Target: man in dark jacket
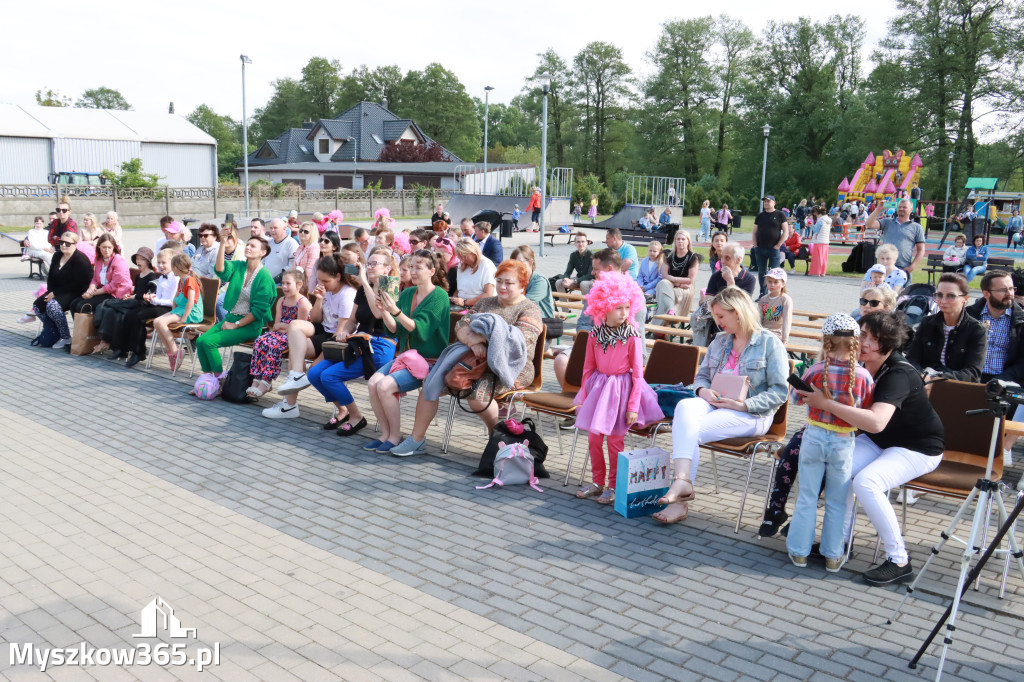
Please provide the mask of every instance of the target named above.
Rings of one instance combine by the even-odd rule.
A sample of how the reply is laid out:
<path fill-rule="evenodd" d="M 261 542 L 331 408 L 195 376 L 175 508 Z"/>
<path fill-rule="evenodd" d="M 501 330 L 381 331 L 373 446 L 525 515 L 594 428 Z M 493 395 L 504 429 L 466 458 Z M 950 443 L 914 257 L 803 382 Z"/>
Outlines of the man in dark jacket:
<path fill-rule="evenodd" d="M 1020 383 L 1024 381 L 1024 308 L 1014 302 L 1014 285 L 1010 274 L 1004 271 L 994 270 L 985 274 L 981 281 L 982 298 L 965 308 L 965 312 L 981 322 L 989 330 L 986 356 L 981 381 L 986 382 L 993 378 Z"/>
<path fill-rule="evenodd" d="M 500 265 L 503 259 L 503 249 L 500 241 L 492 235 L 492 226 L 487 222 L 479 222 L 475 224 L 475 239 L 479 245 L 483 256 L 491 260 L 496 266 Z"/>

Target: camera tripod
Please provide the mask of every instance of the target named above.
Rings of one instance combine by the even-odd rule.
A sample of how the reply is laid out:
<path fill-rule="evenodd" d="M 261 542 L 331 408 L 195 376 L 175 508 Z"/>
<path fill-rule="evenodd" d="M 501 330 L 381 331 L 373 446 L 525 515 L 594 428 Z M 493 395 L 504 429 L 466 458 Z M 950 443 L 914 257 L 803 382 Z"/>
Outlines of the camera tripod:
<path fill-rule="evenodd" d="M 1007 563 L 1011 555 L 1015 560 L 1024 581 L 1024 561 L 1013 534 L 1015 523 L 1024 506 L 1024 490 L 1017 495 L 1017 502 L 1009 515 L 1000 493 L 1001 483 L 991 481 L 994 456 L 1002 451 L 1000 435 L 1002 420 L 1011 407 L 1008 400 L 995 396 L 989 398 L 989 408 L 966 411 L 968 415 L 989 414 L 994 418 L 990 448 L 984 478 L 979 479 L 946 528 L 940 535 L 941 541 L 932 548 L 928 559 L 889 618 L 887 624 L 894 622 L 910 595 L 928 570 L 930 565 L 949 539 L 953 538 L 964 544 L 956 590 L 950 603 L 908 665 L 913 670 L 940 630 L 945 626 L 946 631 L 935 680 L 940 681 L 949 647 L 952 643 L 962 596 L 966 593 L 972 581 L 976 580 L 990 557 L 997 552 L 1008 552 Z M 972 559 L 980 552 L 987 536 L 993 501 L 997 510 L 1000 526 L 994 538 L 975 565 L 971 566 Z M 970 512 L 970 506 L 976 500 L 969 538 L 965 542 L 955 538 L 954 533 L 961 520 Z M 1008 538 L 1009 549 L 998 549 L 1004 538 Z"/>

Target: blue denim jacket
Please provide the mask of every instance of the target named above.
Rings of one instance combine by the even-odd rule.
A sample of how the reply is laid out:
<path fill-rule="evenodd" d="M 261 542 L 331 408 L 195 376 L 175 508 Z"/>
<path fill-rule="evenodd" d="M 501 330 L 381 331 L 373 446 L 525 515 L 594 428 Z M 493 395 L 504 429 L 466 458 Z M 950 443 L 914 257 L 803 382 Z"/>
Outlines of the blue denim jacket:
<path fill-rule="evenodd" d="M 758 416 L 772 415 L 788 398 L 788 386 L 789 364 L 787 352 L 780 339 L 772 333 L 760 329 L 755 331 L 739 359 L 738 373 L 748 377 L 750 384 L 745 404 L 749 413 Z M 711 343 L 697 373 L 693 386 L 695 391 L 700 388 L 710 388 L 712 378 L 726 362 L 732 349 L 733 336 L 721 331 Z"/>

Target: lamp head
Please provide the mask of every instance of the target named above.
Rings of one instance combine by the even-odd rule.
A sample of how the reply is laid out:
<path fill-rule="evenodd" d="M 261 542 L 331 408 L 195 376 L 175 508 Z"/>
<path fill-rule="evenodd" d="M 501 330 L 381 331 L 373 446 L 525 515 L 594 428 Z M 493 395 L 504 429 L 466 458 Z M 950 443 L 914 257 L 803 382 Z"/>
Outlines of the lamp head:
<path fill-rule="evenodd" d="M 484 90 L 486 91 L 484 92 L 489 92 L 495 89 L 494 87 L 490 86 L 485 86 Z"/>
<path fill-rule="evenodd" d="M 243 64 L 252 64 L 252 60 L 247 56 L 243 54 L 244 55 L 240 55 L 240 59 Z"/>
<path fill-rule="evenodd" d="M 763 130 L 764 135 L 766 138 L 769 137 L 771 127 L 769 124 L 765 124 L 762 130 Z"/>
<path fill-rule="evenodd" d="M 551 82 L 551 75 L 545 72 L 545 73 L 538 74 L 533 77 L 533 80 L 540 83 L 542 90 L 545 95 L 548 94 Z"/>

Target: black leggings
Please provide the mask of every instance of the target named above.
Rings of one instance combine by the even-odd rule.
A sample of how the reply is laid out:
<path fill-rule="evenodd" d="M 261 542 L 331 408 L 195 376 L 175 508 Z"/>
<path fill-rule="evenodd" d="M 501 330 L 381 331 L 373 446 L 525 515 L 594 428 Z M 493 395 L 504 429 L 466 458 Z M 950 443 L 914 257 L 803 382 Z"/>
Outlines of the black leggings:
<path fill-rule="evenodd" d="M 799 429 L 779 453 L 779 460 L 774 481 L 764 519 L 769 522 L 776 511 L 784 511 L 790 493 L 797 476 L 799 455 L 804 429 Z"/>

